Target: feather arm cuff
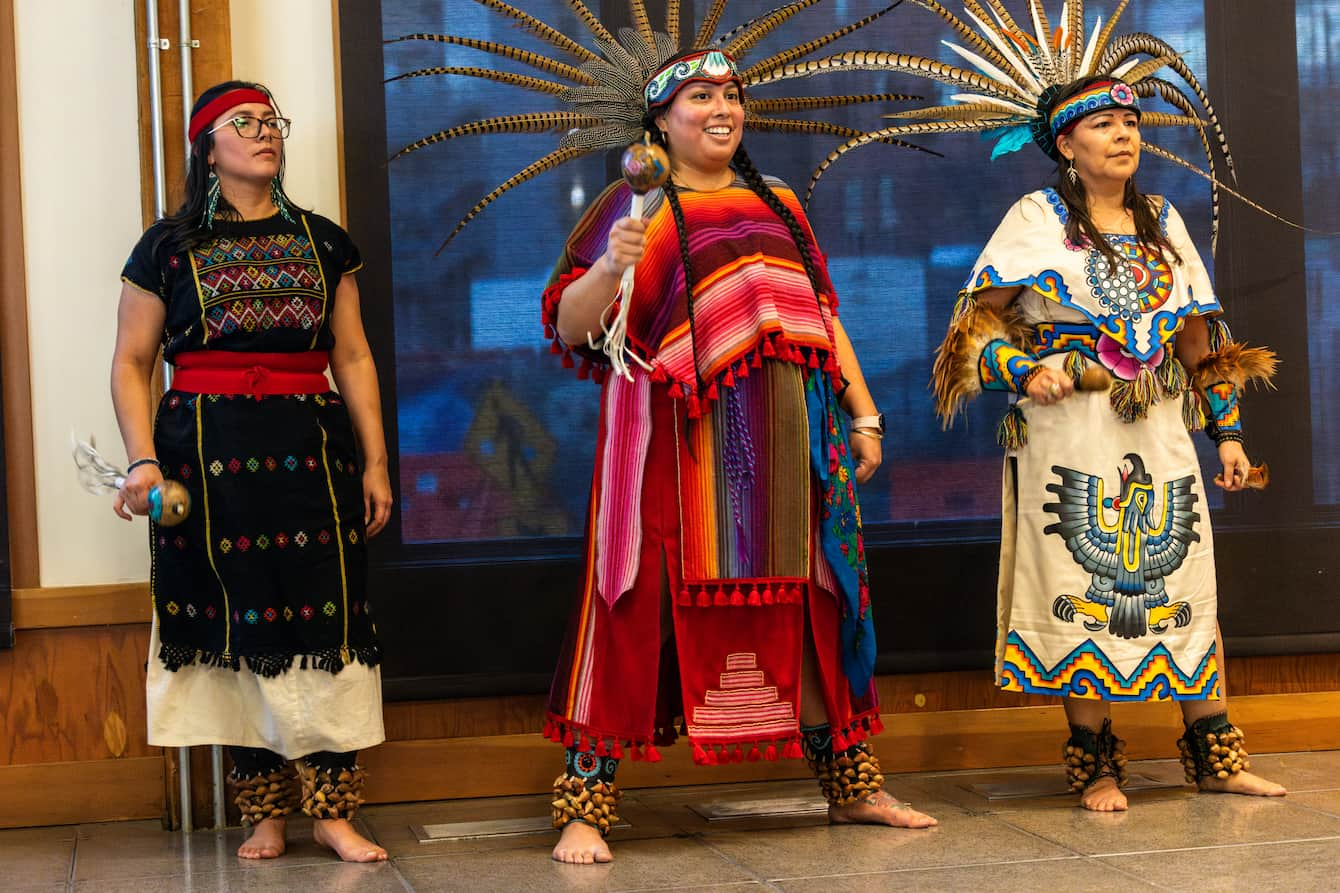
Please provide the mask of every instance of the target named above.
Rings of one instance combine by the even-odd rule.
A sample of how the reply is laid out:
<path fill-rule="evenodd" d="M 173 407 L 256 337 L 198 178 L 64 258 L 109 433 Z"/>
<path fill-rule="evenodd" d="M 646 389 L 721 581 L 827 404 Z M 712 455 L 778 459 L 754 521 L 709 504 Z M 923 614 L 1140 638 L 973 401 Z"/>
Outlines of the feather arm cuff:
<path fill-rule="evenodd" d="M 992 356 L 1012 361 L 1020 378 L 1027 369 L 1019 368 L 1029 362 L 1036 366 L 1036 360 L 1028 352 L 1031 347 L 1031 331 L 1011 309 L 1001 310 L 986 304 L 979 304 L 969 293 L 961 295 L 950 327 L 936 352 L 932 383 L 937 412 L 943 427 L 947 429 L 969 400 L 974 398 L 984 389 L 983 364 L 988 359 L 983 353 L 996 342 L 1001 343 L 992 348 Z"/>

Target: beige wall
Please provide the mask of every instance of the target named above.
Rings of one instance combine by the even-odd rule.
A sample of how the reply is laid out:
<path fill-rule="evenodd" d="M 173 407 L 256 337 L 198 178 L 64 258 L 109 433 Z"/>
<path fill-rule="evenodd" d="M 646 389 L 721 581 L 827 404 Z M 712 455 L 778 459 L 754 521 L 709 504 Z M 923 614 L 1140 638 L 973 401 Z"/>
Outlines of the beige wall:
<path fill-rule="evenodd" d="M 145 580 L 149 569 L 144 521 L 127 524 L 112 516 L 109 499 L 92 497 L 79 489 L 70 457 L 69 435 L 95 435 L 102 450 L 117 463 L 125 461 L 107 391 L 120 268 L 142 230 L 134 15 L 136 0 L 61 0 L 58 15 L 49 0 L 14 0 L 25 248 L 33 402 L 41 586 L 52 587 Z M 334 219 L 340 218 L 332 4 L 327 0 L 231 0 L 234 76 L 267 83 L 295 123 L 288 149 L 288 190 L 296 200 Z"/>
<path fill-rule="evenodd" d="M 144 579 L 147 567 L 145 522 L 130 525 L 113 517 L 109 500 L 86 495 L 77 484 L 69 446 L 71 433 L 92 434 L 117 462 L 124 459 L 109 399 L 108 380 L 120 270 L 141 229 L 133 0 L 62 0 L 58 12 L 48 0 L 14 0 L 23 211 L 41 584 L 51 586 Z"/>
<path fill-rule="evenodd" d="M 286 115 L 294 121 L 287 147 L 286 189 L 295 201 L 339 222 L 340 208 L 334 51 L 334 30 L 331 0 L 230 0 L 233 71 L 235 78 L 261 82 L 271 89 Z"/>

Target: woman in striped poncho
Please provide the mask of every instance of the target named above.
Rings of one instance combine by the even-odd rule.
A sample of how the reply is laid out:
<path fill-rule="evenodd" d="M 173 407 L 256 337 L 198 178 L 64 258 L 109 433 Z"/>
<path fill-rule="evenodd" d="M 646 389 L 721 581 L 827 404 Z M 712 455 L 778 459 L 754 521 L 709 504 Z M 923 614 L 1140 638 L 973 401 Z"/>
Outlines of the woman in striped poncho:
<path fill-rule="evenodd" d="M 922 828 L 936 823 L 880 789 L 884 779 L 865 739 L 881 729 L 873 677 L 875 646 L 855 485 L 869 479 L 881 462 L 882 423 L 836 313 L 837 301 L 812 231 L 794 194 L 781 181 L 760 176 L 740 145 L 744 120 L 741 81 L 733 60 L 719 51 L 701 51 L 670 60 L 646 85 L 647 128 L 670 153 L 671 179 L 647 195 L 642 219 L 627 218 L 630 190 L 614 184 L 595 201 L 571 235 L 544 295 L 544 321 L 565 364 L 602 383 L 602 409 L 586 541 L 584 579 L 552 688 L 546 734 L 566 746 L 566 767 L 555 786 L 555 825 L 564 831 L 553 858 L 573 863 L 610 860 L 603 836 L 617 822 L 614 772 L 620 758 L 660 760 L 657 746 L 673 741 L 678 716 L 698 763 L 807 757 L 830 804 L 829 820 Z M 631 376 L 607 375 L 606 355 L 587 346 L 613 300 L 629 301 L 627 336 Z M 628 265 L 637 265 L 632 296 L 618 294 L 620 275 Z"/>

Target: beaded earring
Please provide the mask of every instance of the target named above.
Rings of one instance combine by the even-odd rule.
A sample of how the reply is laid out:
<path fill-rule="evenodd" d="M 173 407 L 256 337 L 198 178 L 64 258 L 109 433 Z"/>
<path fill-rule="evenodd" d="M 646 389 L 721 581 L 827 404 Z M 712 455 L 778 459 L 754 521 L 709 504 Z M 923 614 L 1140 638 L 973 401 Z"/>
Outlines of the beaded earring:
<path fill-rule="evenodd" d="M 219 199 L 221 195 L 221 186 L 220 181 L 212 167 L 208 173 L 206 205 L 201 217 L 201 228 L 206 229 L 212 229 Z"/>
<path fill-rule="evenodd" d="M 272 202 L 277 209 L 279 214 L 286 220 L 291 223 L 296 223 L 289 210 L 288 205 L 284 197 L 282 188 L 279 177 L 274 177 L 271 182 L 270 189 L 270 197 Z"/>

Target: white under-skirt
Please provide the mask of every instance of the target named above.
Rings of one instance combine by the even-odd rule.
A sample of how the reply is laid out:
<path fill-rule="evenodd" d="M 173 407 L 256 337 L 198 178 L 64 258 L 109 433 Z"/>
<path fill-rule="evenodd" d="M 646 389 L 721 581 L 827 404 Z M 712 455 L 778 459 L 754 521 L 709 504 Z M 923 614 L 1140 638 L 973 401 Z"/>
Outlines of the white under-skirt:
<path fill-rule="evenodd" d="M 156 619 L 151 634 L 146 684 L 148 743 L 155 746 L 174 747 L 216 744 L 267 749 L 293 760 L 319 751 L 346 752 L 366 749 L 384 741 L 380 668 L 350 661 L 338 675 L 315 669 L 292 669 L 273 678 L 259 677 L 244 666 L 238 671 L 195 664 L 169 672 L 158 659 L 159 635 Z"/>

